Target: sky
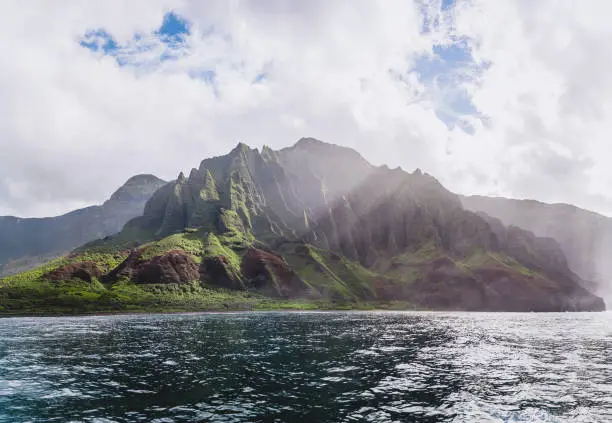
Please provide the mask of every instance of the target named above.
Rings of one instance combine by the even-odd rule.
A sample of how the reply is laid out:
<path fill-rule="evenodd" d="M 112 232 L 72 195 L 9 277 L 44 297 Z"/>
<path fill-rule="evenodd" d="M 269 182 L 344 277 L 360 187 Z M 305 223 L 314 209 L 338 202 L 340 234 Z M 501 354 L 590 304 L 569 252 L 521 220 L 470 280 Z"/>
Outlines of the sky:
<path fill-rule="evenodd" d="M 264 144 L 276 149 L 291 145 L 301 137 L 310 137 L 354 148 L 373 164 L 428 171 L 453 192 L 565 202 L 612 216 L 612 47 L 611 2 L 604 0 L 317 0 L 305 1 L 175 0 L 36 1 L 4 0 L 0 8 L 0 213 L 28 217 L 54 215 L 103 201 L 132 174 L 151 173 L 168 180 L 198 165 L 203 158 L 226 153 L 240 141 L 260 149 Z"/>

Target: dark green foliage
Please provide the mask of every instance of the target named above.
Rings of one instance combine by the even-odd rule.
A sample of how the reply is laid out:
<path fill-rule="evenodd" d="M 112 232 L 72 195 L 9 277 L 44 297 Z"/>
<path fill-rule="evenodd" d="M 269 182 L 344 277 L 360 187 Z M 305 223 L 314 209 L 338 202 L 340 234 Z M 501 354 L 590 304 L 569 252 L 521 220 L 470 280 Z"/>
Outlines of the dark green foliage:
<path fill-rule="evenodd" d="M 281 246 L 280 251 L 284 258 L 291 267 L 295 269 L 302 279 L 324 298 L 355 300 L 372 297 L 372 282 L 376 275 L 362 267 L 359 263 L 353 262 L 337 254 L 322 250 L 307 244 L 295 243 L 288 243 Z"/>

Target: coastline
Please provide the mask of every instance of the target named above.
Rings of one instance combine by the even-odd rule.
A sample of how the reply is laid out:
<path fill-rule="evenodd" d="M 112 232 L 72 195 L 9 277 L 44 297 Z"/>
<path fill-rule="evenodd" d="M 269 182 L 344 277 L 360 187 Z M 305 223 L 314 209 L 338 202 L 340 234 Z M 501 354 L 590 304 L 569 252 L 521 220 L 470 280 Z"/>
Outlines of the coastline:
<path fill-rule="evenodd" d="M 482 310 L 440 309 L 432 309 L 409 306 L 401 307 L 397 304 L 376 304 L 363 304 L 359 307 L 312 307 L 308 308 L 292 307 L 260 307 L 189 309 L 168 308 L 164 309 L 122 310 L 96 310 L 88 312 L 79 311 L 62 313 L 45 312 L 37 313 L 28 312 L 20 313 L 0 313 L 0 320 L 12 318 L 87 317 L 122 316 L 168 315 L 225 314 L 252 312 L 257 313 L 273 312 L 292 313 L 315 313 L 338 312 L 409 312 L 450 313 L 469 313 L 522 314 L 554 314 L 577 313 L 610 313 L 612 310 L 592 311 L 504 311 Z"/>
<path fill-rule="evenodd" d="M 124 309 L 106 310 L 45 310 L 36 311 L 30 310 L 11 312 L 0 311 L 0 318 L 29 317 L 68 317 L 91 316 L 135 315 L 154 314 L 185 314 L 214 313 L 259 312 L 307 312 L 346 311 L 435 311 L 429 309 L 416 307 L 406 302 L 396 301 L 398 302 L 372 303 L 341 303 L 335 304 L 329 303 L 299 302 L 290 302 L 286 304 L 279 302 L 275 304 L 265 303 L 242 305 L 230 305 L 222 307 L 151 307 L 139 309 L 129 308 Z"/>

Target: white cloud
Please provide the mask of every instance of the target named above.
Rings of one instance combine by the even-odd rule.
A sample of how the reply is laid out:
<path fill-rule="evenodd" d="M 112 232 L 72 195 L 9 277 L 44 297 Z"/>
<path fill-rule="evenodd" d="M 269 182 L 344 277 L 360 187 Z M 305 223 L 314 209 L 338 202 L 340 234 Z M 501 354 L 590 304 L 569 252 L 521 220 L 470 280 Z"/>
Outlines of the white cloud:
<path fill-rule="evenodd" d="M 491 64 L 471 91 L 473 102 L 478 109 L 491 118 L 491 129 L 479 130 L 473 139 L 467 139 L 456 149 L 474 153 L 472 159 L 464 157 L 465 170 L 484 170 L 489 180 L 480 189 L 477 185 L 453 187 L 459 190 L 488 192 L 520 197 L 534 197 L 548 201 L 571 202 L 612 214 L 612 198 L 608 190 L 612 176 L 608 162 L 612 154 L 608 148 L 612 131 L 612 83 L 607 70 L 612 60 L 611 28 L 606 21 L 606 12 L 612 5 L 604 1 L 526 1 L 475 1 L 458 13 L 457 31 L 471 39 L 475 57 Z M 490 158 L 488 165 L 484 164 L 480 152 Z"/>
<path fill-rule="evenodd" d="M 440 14 L 440 2 L 380 1 L 206 1 L 144 1 L 65 2 L 60 6 L 43 1 L 26 9 L 20 2 L 3 2 L 0 17 L 0 54 L 4 59 L 0 72 L 0 214 L 41 215 L 66 211 L 76 206 L 100 202 L 130 175 L 145 172 L 169 179 L 208 156 L 224 153 L 239 140 L 255 146 L 283 147 L 305 135 L 354 147 L 374 163 L 428 170 L 454 191 L 490 193 L 564 201 L 612 213 L 607 145 L 612 129 L 612 81 L 605 75 L 611 53 L 609 28 L 600 7 L 609 7 L 606 2 L 459 1 L 456 9 Z M 434 41 L 449 45 L 459 38 L 469 40 L 476 61 L 489 64 L 484 70 L 469 64 L 458 72 L 454 85 L 433 83 L 414 70 L 415 59 L 431 51 Z M 191 22 L 191 32 L 176 60 L 158 61 L 167 46 L 151 35 L 170 9 Z M 120 67 L 114 58 L 82 48 L 78 42 L 88 31 L 102 28 L 125 47 L 121 57 L 140 65 Z M 447 103 L 465 90 L 480 115 L 464 116 Z M 456 114 L 471 133 L 447 125 L 436 116 L 436 110 Z M 214 84 L 192 76 L 214 71 Z M 422 33 L 424 12 L 432 24 L 430 32 Z M 126 55 L 144 45 L 148 51 Z M 142 36 L 135 45 L 134 33 Z"/>

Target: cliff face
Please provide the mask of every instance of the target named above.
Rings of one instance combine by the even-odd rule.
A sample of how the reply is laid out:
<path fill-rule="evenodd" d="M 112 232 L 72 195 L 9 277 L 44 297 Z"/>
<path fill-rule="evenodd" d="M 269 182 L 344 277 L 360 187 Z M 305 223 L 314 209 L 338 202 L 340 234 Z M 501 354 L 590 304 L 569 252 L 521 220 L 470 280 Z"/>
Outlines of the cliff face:
<path fill-rule="evenodd" d="M 506 227 L 498 221 L 464 210 L 458 197 L 445 189 L 431 176 L 417 172 L 410 174 L 401 171 L 381 168 L 371 174 L 361 185 L 339 201 L 326 216 L 319 220 L 311 239 L 315 245 L 338 252 L 391 279 L 385 286 L 387 292 L 401 291 L 404 295 L 424 305 L 434 308 L 455 308 L 477 310 L 555 310 L 596 308 L 600 302 L 581 286 L 581 279 L 569 269 L 559 244 L 551 238 L 540 238 L 517 227 Z"/>
<path fill-rule="evenodd" d="M 612 250 L 612 219 L 601 215 L 572 206 L 563 204 L 547 204 L 532 200 L 518 200 L 502 198 L 472 196 L 461 198 L 462 203 L 466 209 L 478 212 L 483 212 L 500 220 L 503 224 L 517 226 L 527 230 L 540 237 L 554 238 L 558 243 L 567 260 L 568 267 L 583 279 L 585 287 L 608 298 L 612 298 L 612 285 L 610 281 L 612 274 L 612 263 L 609 259 L 609 254 Z"/>
<path fill-rule="evenodd" d="M 156 190 L 166 182 L 152 175 L 138 175 L 131 178 L 121 187 L 102 205 L 76 210 L 61 216 L 45 218 L 21 218 L 8 216 L 0 217 L 0 270 L 9 273 L 26 270 L 42 261 L 57 257 L 72 249 L 92 240 L 119 232 L 129 219 L 142 214 L 145 203 Z"/>
<path fill-rule="evenodd" d="M 292 147 L 277 151 L 264 147 L 261 152 L 240 143 L 227 155 L 203 160 L 199 167 L 158 189 L 147 202 L 142 215 L 129 221 L 119 234 L 88 244 L 73 253 L 66 271 L 47 273 L 52 275 L 92 268 L 85 258 L 99 257 L 99 277 L 108 283 L 161 284 L 197 282 L 205 286 L 252 291 L 271 297 L 322 299 L 338 301 L 399 300 L 434 309 L 533 311 L 598 310 L 605 308 L 602 300 L 580 286 L 581 280 L 569 270 L 563 254 L 556 243 L 464 209 L 458 196 L 448 191 L 433 176 L 417 171 L 410 174 L 398 169 L 372 166 L 353 150 L 311 139 L 302 139 Z M 110 265 L 119 257 L 123 263 Z"/>

